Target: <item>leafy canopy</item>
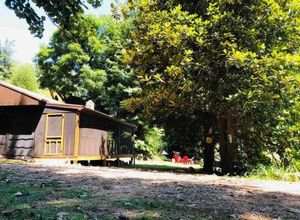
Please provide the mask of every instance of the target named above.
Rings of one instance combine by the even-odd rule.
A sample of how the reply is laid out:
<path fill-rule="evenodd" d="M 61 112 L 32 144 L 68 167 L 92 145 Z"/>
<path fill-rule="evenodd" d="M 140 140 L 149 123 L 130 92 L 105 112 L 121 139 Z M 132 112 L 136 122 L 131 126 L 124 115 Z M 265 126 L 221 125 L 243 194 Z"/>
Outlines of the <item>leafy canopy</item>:
<path fill-rule="evenodd" d="M 42 47 L 35 60 L 40 69 L 40 78 L 41 86 L 56 92 L 63 100 L 74 102 L 74 97 L 77 97 L 82 102 L 92 99 L 96 104 L 96 108 L 113 115 L 125 116 L 124 109 L 120 104 L 123 99 L 128 98 L 131 92 L 130 89 L 133 83 L 131 72 L 122 62 L 122 50 L 124 45 L 128 44 L 128 38 L 131 27 L 130 21 L 118 21 L 111 17 L 107 16 L 96 18 L 92 16 L 81 16 L 80 21 L 74 22 L 69 31 L 63 31 L 59 29 L 53 36 L 48 46 Z"/>
<path fill-rule="evenodd" d="M 92 16 L 76 18 L 81 20 L 73 23 L 68 31 L 58 29 L 53 35 L 48 46 L 43 46 L 36 57 L 35 61 L 39 67 L 40 71 L 40 78 L 41 87 L 50 89 L 55 92 L 65 101 L 73 97 L 87 97 L 89 93 L 96 91 L 100 93 L 106 77 L 105 72 L 100 67 L 98 60 L 101 50 L 103 46 L 98 38 L 97 33 L 98 21 Z"/>
<path fill-rule="evenodd" d="M 33 66 L 29 64 L 24 64 L 20 65 L 16 65 L 13 69 L 13 73 L 10 79 L 10 82 L 14 85 L 21 87 L 30 91 L 37 92 L 38 92 L 38 83 L 36 75 L 36 72 Z"/>
<path fill-rule="evenodd" d="M 29 31 L 37 37 L 42 37 L 44 29 L 45 16 L 39 14 L 37 7 L 43 9 L 47 16 L 53 23 L 62 27 L 62 29 L 68 29 L 72 18 L 78 14 L 83 13 L 83 9 L 87 7 L 87 3 L 94 7 L 98 7 L 102 4 L 102 0 L 86 0 L 88 1 L 80 0 L 66 0 L 68 1 L 52 0 L 45 1 L 41 0 L 5 0 L 5 5 L 10 9 L 14 11 L 17 17 L 26 20 L 29 26 Z"/>
<path fill-rule="evenodd" d="M 300 34 L 300 8 L 299 1 L 293 0 L 267 0 L 259 1 L 219 0 L 195 2 L 186 2 L 181 6 L 182 1 L 170 1 L 166 4 L 162 1 L 141 0 L 129 2 L 128 7 L 136 14 L 135 27 L 132 46 L 125 52 L 124 61 L 134 67 L 142 89 L 132 98 L 125 101 L 125 106 L 132 111 L 139 109 L 150 119 L 163 124 L 167 116 L 175 118 L 188 114 L 192 115 L 199 110 L 210 112 L 217 117 L 226 117 L 229 111 L 233 114 L 233 118 L 238 156 L 246 159 L 250 157 L 255 161 L 263 150 L 275 151 L 282 154 L 286 147 L 299 148 L 299 135 L 300 59 L 299 52 Z M 194 7 L 200 10 L 195 11 Z"/>

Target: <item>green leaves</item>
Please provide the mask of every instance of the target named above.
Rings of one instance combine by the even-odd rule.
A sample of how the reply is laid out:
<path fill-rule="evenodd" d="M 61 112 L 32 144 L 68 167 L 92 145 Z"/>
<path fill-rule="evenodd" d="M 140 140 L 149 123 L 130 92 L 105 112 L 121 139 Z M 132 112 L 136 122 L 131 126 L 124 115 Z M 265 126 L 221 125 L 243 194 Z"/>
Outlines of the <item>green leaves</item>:
<path fill-rule="evenodd" d="M 71 101 L 75 97 L 77 102 L 84 104 L 84 102 L 91 99 L 95 102 L 97 109 L 112 115 L 124 118 L 127 116 L 124 107 L 119 103 L 133 94 L 130 90 L 132 87 L 136 87 L 131 71 L 122 61 L 122 52 L 125 45 L 128 44 L 128 37 L 130 33 L 131 25 L 130 21 L 118 21 L 109 16 L 103 16 L 96 18 L 90 15 L 86 16 L 82 16 L 75 17 L 71 27 L 68 31 L 59 29 L 53 36 L 48 46 L 42 48 L 36 58 L 36 61 L 41 70 L 40 76 L 41 86 L 49 89 L 59 94 L 64 101 Z"/>
<path fill-rule="evenodd" d="M 36 75 L 36 71 L 33 67 L 33 66 L 28 64 L 24 64 L 22 65 L 18 65 L 13 68 L 13 73 L 10 79 L 10 83 L 14 84 L 15 85 L 34 92 L 38 92 L 38 83 Z"/>
<path fill-rule="evenodd" d="M 250 1 L 220 0 L 195 2 L 171 1 L 163 5 L 156 1 L 148 1 L 136 2 L 136 7 L 130 10 L 136 10 L 138 15 L 135 21 L 136 28 L 132 35 L 132 45 L 124 55 L 124 60 L 134 68 L 139 80 L 142 90 L 126 103 L 128 108 L 142 111 L 147 118 L 163 125 L 167 117 L 175 118 L 184 115 L 192 115 L 200 109 L 224 116 L 230 111 L 234 113 L 234 127 L 239 130 L 237 144 L 240 152 L 246 151 L 248 156 L 258 154 L 261 150 L 270 149 L 277 152 L 281 152 L 284 146 L 288 145 L 296 148 L 298 141 L 290 137 L 300 136 L 294 128 L 299 128 L 299 104 L 296 104 L 300 97 L 299 80 L 299 19 L 300 15 L 299 4 L 292 0 L 286 1 L 276 0 Z M 254 145 L 256 151 L 247 151 Z"/>
<path fill-rule="evenodd" d="M 29 29 L 33 35 L 40 38 L 43 36 L 45 16 L 39 15 L 35 9 L 36 8 L 43 8 L 44 11 L 53 23 L 60 26 L 63 29 L 68 29 L 70 26 L 71 21 L 72 23 L 72 18 L 78 14 L 83 13 L 83 8 L 87 7 L 85 1 L 78 0 L 76 1 L 68 1 L 64 2 L 56 0 L 43 1 L 41 0 L 24 1 L 16 0 L 6 0 L 5 4 L 7 7 L 15 12 L 16 16 L 22 19 L 25 19 L 29 26 Z M 103 0 L 89 0 L 86 2 L 95 7 L 99 7 Z"/>
<path fill-rule="evenodd" d="M 95 80 L 95 85 L 90 81 L 90 77 L 94 79 L 97 72 L 100 67 L 96 58 L 100 53 L 102 44 L 97 36 L 97 31 L 96 26 L 97 22 L 95 18 L 89 16 L 85 17 L 77 17 L 78 21 L 74 21 L 72 28 L 67 31 L 59 30 L 53 35 L 49 46 L 43 48 L 42 47 L 35 60 L 41 70 L 40 77 L 41 86 L 56 92 L 65 100 L 75 96 L 83 98 L 91 98 L 89 90 L 94 91 L 95 86 L 99 89 L 99 84 Z M 105 77 L 100 79 L 105 81 Z"/>

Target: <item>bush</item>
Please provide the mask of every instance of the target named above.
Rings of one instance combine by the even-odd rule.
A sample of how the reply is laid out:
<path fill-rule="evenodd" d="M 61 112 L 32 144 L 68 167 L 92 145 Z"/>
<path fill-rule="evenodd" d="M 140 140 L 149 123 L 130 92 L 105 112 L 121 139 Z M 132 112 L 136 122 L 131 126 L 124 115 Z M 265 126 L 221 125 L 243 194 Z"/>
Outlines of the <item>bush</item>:
<path fill-rule="evenodd" d="M 166 145 L 166 144 L 163 139 L 165 134 L 164 133 L 164 129 L 159 128 L 155 127 L 151 128 L 147 127 L 145 127 L 144 138 L 144 140 L 136 140 L 135 144 L 138 151 L 144 154 L 148 154 L 152 156 L 156 155 L 160 155 L 159 154 Z"/>
<path fill-rule="evenodd" d="M 264 154 L 270 159 L 270 163 L 267 165 L 260 164 L 259 166 L 250 173 L 250 177 L 258 178 L 275 180 L 292 181 L 300 181 L 300 162 L 299 153 L 289 148 L 286 148 L 284 153 L 282 157 L 275 153 L 269 154 Z"/>
<path fill-rule="evenodd" d="M 251 178 L 257 178 L 262 179 L 277 180 L 290 181 L 294 182 L 296 181 L 300 181 L 300 176 L 299 169 L 297 169 L 297 167 L 293 165 L 291 165 L 287 167 L 272 165 L 268 166 L 264 165 L 259 165 L 258 168 L 251 172 L 250 175 Z"/>

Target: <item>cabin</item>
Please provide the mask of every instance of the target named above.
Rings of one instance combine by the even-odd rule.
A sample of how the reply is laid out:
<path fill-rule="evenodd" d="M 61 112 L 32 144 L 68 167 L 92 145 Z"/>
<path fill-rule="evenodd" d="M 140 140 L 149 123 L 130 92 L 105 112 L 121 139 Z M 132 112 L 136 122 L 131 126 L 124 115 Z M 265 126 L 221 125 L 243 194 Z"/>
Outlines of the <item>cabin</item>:
<path fill-rule="evenodd" d="M 48 98 L 46 98 L 34 93 L 16 86 L 0 81 L 0 155 L 9 158 L 17 158 L 22 157 L 56 159 L 65 159 L 76 163 L 79 161 L 104 160 L 115 158 L 129 157 L 133 158 L 133 139 L 136 126 L 115 118 L 103 113 L 82 105 L 64 103 Z"/>

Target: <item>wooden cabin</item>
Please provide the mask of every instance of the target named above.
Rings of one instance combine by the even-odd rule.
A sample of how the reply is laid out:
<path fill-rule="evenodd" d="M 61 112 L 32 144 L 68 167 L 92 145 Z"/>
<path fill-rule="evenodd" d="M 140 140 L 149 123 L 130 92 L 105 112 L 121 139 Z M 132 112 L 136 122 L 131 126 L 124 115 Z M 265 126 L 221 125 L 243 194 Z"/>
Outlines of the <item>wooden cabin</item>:
<path fill-rule="evenodd" d="M 104 160 L 112 158 L 133 157 L 133 133 L 136 128 L 135 126 L 100 112 L 93 110 L 82 105 L 66 104 L 52 99 L 46 98 L 21 88 L 0 81 L 0 154 L 8 158 L 22 157 L 45 158 L 67 159 L 75 163 L 82 160 Z"/>

